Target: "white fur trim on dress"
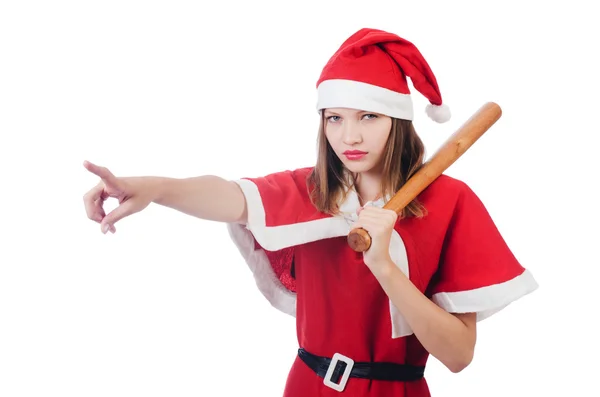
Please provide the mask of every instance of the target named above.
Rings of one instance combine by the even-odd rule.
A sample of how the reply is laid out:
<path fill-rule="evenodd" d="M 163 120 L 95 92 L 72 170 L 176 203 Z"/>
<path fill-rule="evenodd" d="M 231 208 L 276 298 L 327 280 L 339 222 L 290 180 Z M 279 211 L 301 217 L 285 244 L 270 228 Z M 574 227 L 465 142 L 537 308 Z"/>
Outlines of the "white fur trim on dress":
<path fill-rule="evenodd" d="M 285 313 L 295 317 L 296 313 L 296 294 L 285 287 L 278 278 L 273 269 L 268 258 L 263 249 L 255 249 L 254 238 L 251 232 L 242 225 L 238 224 L 228 224 L 228 229 L 230 236 L 237 247 L 240 253 L 245 260 L 254 277 L 257 287 L 262 293 L 272 306 Z"/>
<path fill-rule="evenodd" d="M 437 293 L 432 296 L 432 300 L 439 306 L 450 313 L 477 313 L 477 320 L 481 321 L 500 311 L 514 301 L 536 290 L 538 285 L 532 274 L 527 269 L 518 276 L 505 282 L 475 289 L 455 292 L 443 292 Z"/>
<path fill-rule="evenodd" d="M 270 251 L 276 251 L 285 248 L 294 246 L 335 236 L 340 236 L 349 233 L 349 227 L 347 223 L 344 219 L 339 217 L 320 219 L 312 221 L 278 226 L 266 226 L 266 214 L 258 188 L 251 180 L 237 180 L 236 183 L 240 186 L 247 200 L 248 214 L 247 229 L 252 232 L 261 246 Z"/>

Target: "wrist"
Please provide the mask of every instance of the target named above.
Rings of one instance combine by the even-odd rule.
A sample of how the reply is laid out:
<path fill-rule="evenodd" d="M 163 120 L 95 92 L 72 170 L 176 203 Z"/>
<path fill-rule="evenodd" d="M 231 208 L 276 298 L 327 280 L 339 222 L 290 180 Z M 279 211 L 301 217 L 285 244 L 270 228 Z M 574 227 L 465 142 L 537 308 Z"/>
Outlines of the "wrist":
<path fill-rule="evenodd" d="M 142 181 L 146 195 L 152 202 L 159 203 L 163 200 L 168 189 L 165 186 L 168 178 L 152 176 L 146 176 L 148 177 L 143 177 Z"/>
<path fill-rule="evenodd" d="M 377 279 L 381 281 L 387 279 L 393 275 L 393 272 L 396 267 L 395 263 L 390 258 L 386 258 L 372 264 L 369 266 L 373 274 Z"/>

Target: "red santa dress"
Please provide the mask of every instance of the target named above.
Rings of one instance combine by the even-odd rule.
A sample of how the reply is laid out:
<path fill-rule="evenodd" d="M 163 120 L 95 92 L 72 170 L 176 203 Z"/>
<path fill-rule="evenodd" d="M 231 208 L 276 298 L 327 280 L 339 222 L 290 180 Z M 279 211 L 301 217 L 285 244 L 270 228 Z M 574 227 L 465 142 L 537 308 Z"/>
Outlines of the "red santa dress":
<path fill-rule="evenodd" d="M 257 178 L 245 178 L 237 181 L 247 199 L 248 221 L 246 225 L 228 224 L 230 236 L 253 273 L 259 289 L 274 307 L 296 318 L 298 346 L 313 354 L 330 358 L 337 352 L 357 362 L 387 362 L 425 366 L 428 354 L 363 261 L 362 255 L 350 249 L 346 238 L 352 226 L 359 203 L 356 193 L 351 190 L 340 207 L 342 214 L 333 216 L 318 212 L 310 202 L 306 179 L 312 168 L 280 172 Z M 537 288 L 536 282 L 529 271 L 520 264 L 508 247 L 481 201 L 465 183 L 443 174 L 420 194 L 419 199 L 427 209 L 426 217 L 402 219 L 397 222 L 390 243 L 390 257 L 419 290 L 441 307 L 451 313 L 476 312 L 479 322 Z M 341 394 L 345 396 L 375 396 L 426 397 L 430 395 L 425 377 L 414 381 L 386 381 L 349 378 Z M 339 396 L 340 392 L 324 384 L 323 380 L 298 357 L 291 368 L 284 392 L 285 397 Z M 383 200 L 373 204 L 383 206 Z"/>

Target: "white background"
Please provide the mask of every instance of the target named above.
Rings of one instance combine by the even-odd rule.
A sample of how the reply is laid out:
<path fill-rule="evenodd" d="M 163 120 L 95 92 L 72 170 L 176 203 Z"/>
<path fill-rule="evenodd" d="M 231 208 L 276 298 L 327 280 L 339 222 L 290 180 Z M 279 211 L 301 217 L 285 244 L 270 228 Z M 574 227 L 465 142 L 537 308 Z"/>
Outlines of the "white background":
<path fill-rule="evenodd" d="M 515 254 L 537 279 L 540 289 L 480 324 L 475 360 L 465 371 L 453 375 L 432 357 L 426 373 L 433 396 L 465 396 L 600 395 L 596 385 L 599 351 L 597 318 L 598 176 L 598 72 L 596 16 L 587 2 L 373 1 L 325 1 L 321 4 L 251 1 L 205 3 L 176 1 L 14 1 L 0 4 L 0 164 L 2 196 L 0 268 L 0 397 L 36 396 L 280 396 L 297 348 L 294 319 L 273 309 L 255 287 L 253 278 L 221 224 L 196 219 L 157 205 L 117 223 L 117 234 L 102 235 L 98 225 L 86 218 L 82 197 L 98 180 L 81 166 L 84 159 L 109 167 L 117 176 L 154 175 L 177 177 L 214 174 L 230 179 L 313 165 L 317 123 L 315 83 L 324 64 L 345 38 L 363 26 L 389 30 L 414 42 L 431 65 L 454 119 L 439 126 L 425 116 L 426 99 L 413 89 L 417 128 L 431 153 L 487 100 L 502 106 L 504 116 L 447 173 L 468 183 L 483 200 Z"/>

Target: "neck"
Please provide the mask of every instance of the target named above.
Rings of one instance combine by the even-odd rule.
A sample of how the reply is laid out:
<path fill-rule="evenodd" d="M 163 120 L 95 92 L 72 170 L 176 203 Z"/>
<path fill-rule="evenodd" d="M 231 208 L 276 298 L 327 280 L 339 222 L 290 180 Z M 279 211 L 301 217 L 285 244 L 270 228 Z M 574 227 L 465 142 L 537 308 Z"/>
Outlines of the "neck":
<path fill-rule="evenodd" d="M 359 197 L 360 204 L 363 205 L 369 201 L 375 201 L 381 197 L 381 182 L 382 180 L 381 175 L 377 174 L 370 173 L 364 172 L 366 173 L 361 173 L 355 176 L 355 186 L 357 193 Z"/>

